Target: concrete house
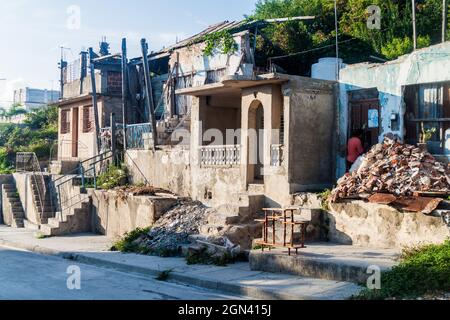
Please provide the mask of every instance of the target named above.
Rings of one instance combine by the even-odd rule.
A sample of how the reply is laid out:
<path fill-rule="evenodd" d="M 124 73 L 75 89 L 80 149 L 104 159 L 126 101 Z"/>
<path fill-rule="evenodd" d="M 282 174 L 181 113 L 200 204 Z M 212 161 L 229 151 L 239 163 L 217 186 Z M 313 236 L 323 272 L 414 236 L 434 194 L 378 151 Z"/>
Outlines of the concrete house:
<path fill-rule="evenodd" d="M 253 37 L 258 24 L 239 22 L 225 22 L 209 28 L 198 35 L 149 56 L 150 66 L 154 74 L 159 67 L 161 75 L 153 78 L 153 83 L 159 79 L 163 84 L 155 101 L 161 101 L 158 107 L 163 117 L 158 123 L 158 151 L 128 149 L 126 160 L 133 178 L 140 181 L 144 178 L 155 185 L 166 188 L 178 194 L 188 196 L 213 206 L 239 201 L 243 195 L 256 194 L 264 197 L 267 205 L 291 205 L 293 193 L 309 190 L 321 190 L 332 185 L 334 176 L 335 136 L 337 84 L 332 81 L 317 80 L 271 72 L 274 68 L 256 65 Z M 232 54 L 217 52 L 211 56 L 204 55 L 204 36 L 222 30 L 229 30 L 237 45 L 237 50 Z M 130 64 L 138 66 L 142 63 L 141 59 L 133 59 Z M 168 63 L 168 69 L 160 68 L 164 63 Z"/>
<path fill-rule="evenodd" d="M 92 82 L 88 70 L 88 52 L 82 52 L 79 59 L 65 66 L 62 71 L 62 81 L 63 95 L 59 103 L 59 115 L 58 156 L 57 160 L 53 165 L 56 171 L 64 171 L 80 161 L 93 157 L 97 154 L 97 137 L 95 124 L 92 91 Z M 122 114 L 121 89 L 122 91 L 121 58 L 111 55 L 107 51 L 102 54 L 95 54 L 95 74 L 98 104 L 99 123 L 101 128 L 108 127 L 110 120 L 110 114 L 114 112 L 120 118 Z"/>
<path fill-rule="evenodd" d="M 450 59 L 449 55 L 450 47 L 450 41 L 419 50 L 407 55 L 403 56 L 396 60 L 380 64 L 373 64 L 365 63 L 348 66 L 341 70 L 340 78 L 339 135 L 340 145 L 337 163 L 337 177 L 342 176 L 345 172 L 346 143 L 352 130 L 361 129 L 365 130 L 365 142 L 368 147 L 380 142 L 387 133 L 395 134 L 407 143 L 415 144 L 419 142 L 423 130 L 434 128 L 436 132 L 428 143 L 428 148 L 431 153 L 441 159 L 446 160 L 450 154 Z"/>

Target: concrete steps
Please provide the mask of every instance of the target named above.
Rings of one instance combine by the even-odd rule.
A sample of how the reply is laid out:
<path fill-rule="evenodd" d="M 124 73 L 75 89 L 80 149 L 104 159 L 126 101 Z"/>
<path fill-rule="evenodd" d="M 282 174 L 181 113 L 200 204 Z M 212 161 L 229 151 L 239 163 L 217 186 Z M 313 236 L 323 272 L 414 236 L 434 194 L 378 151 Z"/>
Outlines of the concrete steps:
<path fill-rule="evenodd" d="M 90 232 L 91 230 L 91 216 L 90 212 L 91 208 L 90 198 L 86 196 L 82 201 L 76 204 L 69 209 L 63 213 L 56 213 L 56 217 L 52 218 L 49 218 L 46 224 L 41 225 L 40 230 L 43 235 L 50 237 L 56 236 L 60 236 L 77 233 Z"/>
<path fill-rule="evenodd" d="M 16 187 L 13 185 L 8 185 L 4 184 L 2 188 L 2 195 L 4 203 L 3 204 L 3 214 L 8 216 L 4 220 L 9 223 L 11 227 L 16 228 L 24 228 L 24 223 L 25 215 L 20 198 L 17 191 Z"/>
<path fill-rule="evenodd" d="M 260 217 L 262 208 L 264 207 L 265 202 L 265 198 L 264 194 L 236 194 L 237 201 L 236 204 L 228 204 L 217 207 L 211 213 L 208 218 L 208 224 L 202 227 L 200 231 L 201 235 L 227 236 L 234 244 L 239 244 L 242 249 L 250 249 L 252 245 L 253 240 L 261 237 L 262 228 L 254 220 Z"/>

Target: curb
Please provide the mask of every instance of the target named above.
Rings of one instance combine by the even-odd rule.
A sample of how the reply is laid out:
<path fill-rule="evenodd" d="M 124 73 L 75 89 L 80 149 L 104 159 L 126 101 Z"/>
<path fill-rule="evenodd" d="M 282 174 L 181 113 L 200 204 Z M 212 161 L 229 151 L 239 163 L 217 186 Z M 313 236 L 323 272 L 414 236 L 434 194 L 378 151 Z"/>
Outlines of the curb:
<path fill-rule="evenodd" d="M 241 295 L 258 300 L 317 300 L 317 297 L 287 294 L 266 289 L 246 286 L 225 282 L 212 280 L 206 278 L 189 276 L 179 272 L 173 272 L 168 279 L 182 284 L 194 286 L 212 290 L 216 290 L 225 293 L 229 293 Z M 60 251 L 39 246 L 27 245 L 12 242 L 0 239 L 0 246 L 8 247 L 32 252 L 44 255 L 59 257 L 64 259 L 89 265 L 111 269 L 118 271 L 138 274 L 146 276 L 151 276 L 155 277 L 159 275 L 161 271 L 159 270 L 134 266 L 91 257 L 78 253 Z"/>

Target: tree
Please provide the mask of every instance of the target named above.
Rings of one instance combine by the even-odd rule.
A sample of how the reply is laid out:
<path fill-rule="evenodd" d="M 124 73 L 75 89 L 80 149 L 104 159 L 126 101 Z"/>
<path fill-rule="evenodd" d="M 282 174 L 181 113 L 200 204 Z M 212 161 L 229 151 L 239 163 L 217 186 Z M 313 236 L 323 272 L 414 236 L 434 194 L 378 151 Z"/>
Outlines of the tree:
<path fill-rule="evenodd" d="M 316 62 L 320 57 L 329 56 L 334 56 L 335 29 L 334 0 L 259 0 L 256 5 L 254 13 L 248 18 L 255 19 L 263 19 L 309 15 L 317 16 L 314 21 L 290 21 L 279 24 L 272 24 L 260 31 L 261 36 L 257 39 L 258 47 L 257 60 L 259 65 L 264 65 L 269 57 L 303 52 L 297 55 L 277 61 L 282 67 L 291 70 L 296 67 L 299 74 L 307 75 L 311 64 Z M 390 60 L 411 52 L 413 48 L 410 44 L 412 37 L 412 14 L 411 1 L 387 0 L 337 0 L 341 57 L 349 63 L 355 63 L 370 60 L 370 56 L 377 56 Z M 442 0 L 417 0 L 417 20 L 418 40 L 423 47 L 440 42 L 442 11 Z M 381 29 L 368 29 L 367 24 L 370 14 L 367 9 L 370 5 L 378 5 L 381 10 Z"/>

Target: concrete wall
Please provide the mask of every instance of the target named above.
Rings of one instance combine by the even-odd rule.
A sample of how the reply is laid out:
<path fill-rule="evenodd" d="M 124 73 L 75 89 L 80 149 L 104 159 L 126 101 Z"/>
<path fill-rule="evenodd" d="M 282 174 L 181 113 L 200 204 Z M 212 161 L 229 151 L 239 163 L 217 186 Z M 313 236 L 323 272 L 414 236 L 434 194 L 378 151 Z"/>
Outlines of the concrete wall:
<path fill-rule="evenodd" d="M 40 214 L 37 209 L 35 205 L 33 197 L 33 193 L 31 185 L 31 179 L 33 178 L 31 173 L 15 173 L 13 175 L 17 190 L 19 194 L 22 204 L 23 209 L 25 214 L 25 219 L 31 223 L 36 225 L 40 225 Z"/>
<path fill-rule="evenodd" d="M 348 138 L 348 93 L 351 91 L 366 88 L 377 88 L 379 92 L 379 98 L 381 106 L 381 129 L 379 140 L 382 141 L 383 137 L 386 133 L 393 133 L 403 137 L 405 128 L 404 120 L 405 108 L 403 97 L 403 92 L 404 86 L 415 84 L 420 84 L 436 82 L 450 81 L 450 58 L 447 56 L 450 49 L 450 41 L 445 43 L 418 50 L 411 54 L 401 57 L 397 60 L 383 64 L 373 64 L 365 63 L 348 66 L 341 70 L 340 81 L 339 113 L 340 117 L 339 124 L 339 131 L 340 153 L 337 159 L 337 177 L 342 176 L 345 172 L 346 145 Z M 392 130 L 391 125 L 391 113 L 399 115 L 400 121 L 398 130 Z"/>
<path fill-rule="evenodd" d="M 191 175 L 189 162 L 190 156 L 189 150 L 179 148 L 169 149 L 163 150 L 159 150 L 154 153 L 153 151 L 135 150 L 128 150 L 125 158 L 125 162 L 129 171 L 132 183 L 144 183 L 147 181 L 154 186 L 166 189 L 178 195 L 187 197 L 191 196 Z"/>
<path fill-rule="evenodd" d="M 330 241 L 345 244 L 350 244 L 367 247 L 394 248 L 398 248 L 420 244 L 435 243 L 440 244 L 450 237 L 450 228 L 443 222 L 442 218 L 438 217 L 428 216 L 421 213 L 404 212 L 400 212 L 393 208 L 385 205 L 373 204 L 360 201 L 352 201 L 345 203 L 339 203 L 331 204 L 331 210 L 326 219 L 329 223 L 328 230 L 329 228 L 328 236 Z"/>
<path fill-rule="evenodd" d="M 92 77 L 88 76 L 83 79 L 83 85 L 81 86 L 81 80 L 78 79 L 64 85 L 64 94 L 63 98 L 66 99 L 74 98 L 80 96 L 80 94 L 86 94 L 92 92 L 92 83 L 91 78 Z M 96 85 L 97 93 L 99 94 L 103 93 L 107 94 L 107 79 L 105 75 L 107 73 L 96 70 L 95 79 L 96 77 Z M 82 91 L 80 93 L 80 86 Z"/>
<path fill-rule="evenodd" d="M 5 184 L 14 184 L 14 180 L 12 175 L 0 175 L 0 190 L 2 190 L 2 186 Z M 4 223 L 3 218 L 3 214 L 2 209 L 3 205 L 2 201 L 2 197 L 0 197 L 0 224 L 2 224 Z"/>
<path fill-rule="evenodd" d="M 121 237 L 126 233 L 134 230 L 137 228 L 144 228 L 152 226 L 156 220 L 160 218 L 162 214 L 172 207 L 176 203 L 176 199 L 170 198 L 140 196 L 138 197 L 130 196 L 125 199 L 120 199 L 119 195 L 115 192 L 89 190 L 89 194 L 92 198 L 93 231 L 112 237 Z"/>
<path fill-rule="evenodd" d="M 289 156 L 289 181 L 291 185 L 291 192 L 321 190 L 332 185 L 333 177 L 335 142 L 335 97 L 335 82 L 320 81 L 297 77 L 291 77 L 289 83 L 284 86 L 284 94 L 289 97 L 289 120 L 287 124 L 289 132 L 288 136 Z"/>

